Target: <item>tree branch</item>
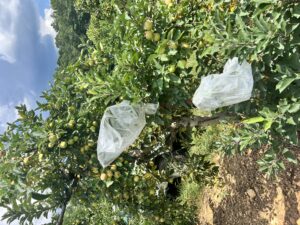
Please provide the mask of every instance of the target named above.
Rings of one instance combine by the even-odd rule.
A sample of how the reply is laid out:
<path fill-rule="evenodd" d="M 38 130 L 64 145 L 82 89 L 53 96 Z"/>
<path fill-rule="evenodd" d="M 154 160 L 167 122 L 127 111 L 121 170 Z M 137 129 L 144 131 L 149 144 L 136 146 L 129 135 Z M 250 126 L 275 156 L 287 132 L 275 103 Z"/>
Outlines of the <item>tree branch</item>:
<path fill-rule="evenodd" d="M 65 190 L 66 196 L 65 200 L 63 201 L 62 208 L 61 207 L 62 211 L 60 214 L 57 222 L 56 225 L 63 225 L 63 222 L 66 209 L 68 204 L 71 199 L 72 195 L 74 191 L 74 187 L 75 189 L 78 183 L 77 177 L 76 179 L 74 176 L 74 180 L 73 178 L 71 186 L 70 188 Z"/>
<path fill-rule="evenodd" d="M 206 126 L 218 123 L 220 120 L 225 119 L 228 115 L 224 113 L 222 113 L 212 117 L 200 117 L 196 116 L 188 117 L 184 117 L 179 120 L 175 122 L 176 127 L 191 127 L 202 126 Z"/>

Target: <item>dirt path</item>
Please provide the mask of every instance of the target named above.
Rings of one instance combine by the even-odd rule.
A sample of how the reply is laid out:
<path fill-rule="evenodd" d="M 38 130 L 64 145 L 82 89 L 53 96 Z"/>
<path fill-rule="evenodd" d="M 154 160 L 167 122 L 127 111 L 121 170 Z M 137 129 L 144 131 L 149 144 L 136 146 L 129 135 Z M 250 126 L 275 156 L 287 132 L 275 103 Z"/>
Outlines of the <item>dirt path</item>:
<path fill-rule="evenodd" d="M 220 163 L 220 169 L 218 187 L 210 187 L 205 190 L 201 199 L 201 208 L 199 211 L 199 225 L 300 225 L 300 165 L 289 165 L 286 171 L 280 174 L 277 179 L 270 180 L 266 179 L 264 175 L 258 171 L 256 160 L 259 156 L 255 153 L 251 153 L 246 156 L 237 156 L 223 159 Z M 299 150 L 296 149 L 299 161 L 300 157 Z"/>

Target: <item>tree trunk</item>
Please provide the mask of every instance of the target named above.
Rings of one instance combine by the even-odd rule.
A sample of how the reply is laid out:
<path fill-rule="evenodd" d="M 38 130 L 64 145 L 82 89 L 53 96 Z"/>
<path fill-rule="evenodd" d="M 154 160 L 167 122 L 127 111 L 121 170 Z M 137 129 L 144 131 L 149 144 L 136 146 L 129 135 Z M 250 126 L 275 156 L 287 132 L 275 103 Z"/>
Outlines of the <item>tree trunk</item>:
<path fill-rule="evenodd" d="M 70 188 L 65 190 L 65 199 L 62 206 L 61 210 L 62 210 L 60 214 L 57 222 L 56 225 L 61 225 L 63 224 L 65 212 L 68 204 L 71 198 L 75 188 L 76 188 L 78 181 L 76 177 L 72 175 L 73 179 L 71 183 L 71 187 Z"/>
<path fill-rule="evenodd" d="M 56 225 L 62 225 L 63 224 L 64 216 L 68 202 L 67 202 L 63 205 L 61 213 L 59 217 Z"/>

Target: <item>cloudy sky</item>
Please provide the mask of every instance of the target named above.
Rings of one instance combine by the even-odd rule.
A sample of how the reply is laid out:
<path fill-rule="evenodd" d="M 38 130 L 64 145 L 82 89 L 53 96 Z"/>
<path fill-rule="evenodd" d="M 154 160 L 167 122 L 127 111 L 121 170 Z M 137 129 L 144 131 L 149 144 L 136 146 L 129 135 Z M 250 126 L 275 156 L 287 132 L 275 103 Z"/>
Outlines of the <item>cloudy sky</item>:
<path fill-rule="evenodd" d="M 56 66 L 57 56 L 57 51 L 54 40 L 56 34 L 54 30 L 51 26 L 52 20 L 51 16 L 52 12 L 50 5 L 50 0 L 0 0 L 0 133 L 4 131 L 7 122 L 12 122 L 17 118 L 15 106 L 19 104 L 25 104 L 30 108 L 35 107 L 35 103 L 39 98 L 42 91 L 48 89 Z M 41 220 L 35 222 L 35 224 L 41 224 L 46 221 L 42 218 Z M 0 225 L 8 225 L 5 221 L 0 221 Z M 0 218 L 4 211 L 0 208 Z M 13 224 L 19 224 L 18 222 Z"/>
<path fill-rule="evenodd" d="M 0 134 L 5 128 L 7 122 L 16 120 L 16 111 L 14 107 L 19 104 L 25 104 L 29 107 L 34 107 L 35 102 L 39 97 L 42 91 L 47 89 L 51 80 L 56 66 L 57 56 L 57 51 L 54 40 L 55 32 L 51 26 L 52 20 L 51 15 L 52 11 L 50 7 L 50 0 L 0 0 Z"/>

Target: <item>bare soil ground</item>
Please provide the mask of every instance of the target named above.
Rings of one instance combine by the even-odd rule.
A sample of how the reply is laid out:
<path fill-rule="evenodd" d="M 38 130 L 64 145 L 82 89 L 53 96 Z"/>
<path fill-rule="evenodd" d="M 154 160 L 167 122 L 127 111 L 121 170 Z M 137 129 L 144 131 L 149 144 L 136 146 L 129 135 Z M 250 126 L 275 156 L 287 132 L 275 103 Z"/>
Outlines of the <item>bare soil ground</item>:
<path fill-rule="evenodd" d="M 200 199 L 199 220 L 199 225 L 300 225 L 300 165 L 288 165 L 286 170 L 279 174 L 277 178 L 267 179 L 263 174 L 259 172 L 256 160 L 260 157 L 258 152 L 252 152 L 242 156 L 227 157 L 219 160 L 220 168 L 218 185 L 213 187 L 209 187 L 204 190 Z M 300 161 L 300 149 L 295 149 L 298 159 Z"/>

